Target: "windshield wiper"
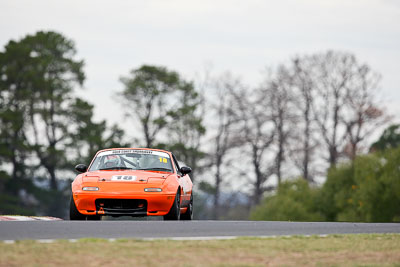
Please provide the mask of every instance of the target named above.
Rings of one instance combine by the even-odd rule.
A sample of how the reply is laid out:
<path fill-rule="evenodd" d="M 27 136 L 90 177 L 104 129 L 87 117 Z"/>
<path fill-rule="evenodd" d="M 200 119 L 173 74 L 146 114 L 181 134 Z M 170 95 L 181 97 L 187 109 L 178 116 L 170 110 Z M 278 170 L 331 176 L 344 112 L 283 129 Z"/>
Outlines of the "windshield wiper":
<path fill-rule="evenodd" d="M 103 168 L 98 170 L 133 170 L 132 168 L 124 167 L 111 167 L 109 168 Z"/>
<path fill-rule="evenodd" d="M 171 169 L 165 168 L 146 168 L 144 169 L 136 169 L 138 170 L 142 170 L 146 171 L 148 170 L 152 171 L 150 170 L 155 171 L 164 171 L 171 172 Z"/>

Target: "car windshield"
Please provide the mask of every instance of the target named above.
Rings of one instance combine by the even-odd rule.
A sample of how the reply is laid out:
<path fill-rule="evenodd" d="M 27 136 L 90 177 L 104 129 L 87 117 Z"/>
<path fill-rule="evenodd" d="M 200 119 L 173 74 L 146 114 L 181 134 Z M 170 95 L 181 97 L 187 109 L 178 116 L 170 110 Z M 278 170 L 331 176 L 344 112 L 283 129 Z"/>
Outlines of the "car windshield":
<path fill-rule="evenodd" d="M 112 150 L 100 152 L 96 157 L 90 167 L 89 171 L 106 170 L 134 170 L 157 171 L 173 172 L 172 168 L 171 159 L 168 153 L 163 152 L 159 151 L 147 150 L 129 150 Z"/>

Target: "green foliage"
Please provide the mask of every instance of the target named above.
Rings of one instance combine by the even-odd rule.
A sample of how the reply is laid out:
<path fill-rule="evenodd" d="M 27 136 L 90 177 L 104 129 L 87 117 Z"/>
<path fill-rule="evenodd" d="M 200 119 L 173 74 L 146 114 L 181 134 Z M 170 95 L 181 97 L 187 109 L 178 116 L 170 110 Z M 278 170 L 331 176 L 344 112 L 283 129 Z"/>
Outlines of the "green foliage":
<path fill-rule="evenodd" d="M 312 188 L 304 181 L 284 182 L 278 189 L 277 194 L 265 198 L 262 204 L 255 208 L 251 215 L 251 219 L 262 220 L 300 220 L 313 221 L 317 220 L 336 221 L 385 222 L 400 222 L 400 147 L 358 157 L 352 162 L 331 168 L 328 172 L 327 179 L 321 188 Z"/>
<path fill-rule="evenodd" d="M 0 171 L 0 214 L 14 214 L 33 215 L 33 211 L 28 207 L 23 204 L 17 194 L 14 191 L 16 190 L 9 190 L 15 188 L 15 186 L 12 186 L 11 183 L 13 181 L 9 175 L 3 171 Z"/>
<path fill-rule="evenodd" d="M 77 161 L 88 165 L 97 151 L 101 149 L 117 147 L 126 147 L 130 145 L 123 142 L 124 131 L 115 125 L 108 129 L 105 119 L 97 123 L 93 121 L 93 105 L 77 97 L 70 107 L 71 119 L 76 128 L 74 132 L 71 135 L 71 142 L 68 146 L 76 152 L 76 156 L 70 160 L 72 161 L 70 168 L 77 164 Z"/>
<path fill-rule="evenodd" d="M 26 128 L 25 120 L 28 116 L 29 100 L 31 93 L 29 87 L 32 82 L 30 78 L 22 74 L 25 72 L 31 73 L 30 67 L 27 65 L 33 60 L 19 60 L 18 57 L 25 57 L 29 59 L 29 49 L 11 40 L 6 46 L 4 52 L 0 52 L 0 161 L 7 162 L 12 164 L 12 177 L 14 179 L 23 177 L 25 173 L 24 162 L 29 150 L 26 137 L 24 132 Z"/>
<path fill-rule="evenodd" d="M 25 165 L 24 160 L 27 148 L 34 151 L 39 159 L 41 166 L 45 168 L 49 175 L 52 189 L 57 189 L 56 171 L 66 165 L 65 145 L 70 133 L 70 115 L 68 107 L 72 96 L 74 86 L 82 84 L 84 79 L 83 66 L 83 61 L 78 61 L 74 59 L 76 52 L 73 42 L 56 32 L 44 32 L 40 31 L 33 35 L 29 35 L 17 42 L 11 41 L 5 46 L 5 51 L 0 54 L 0 60 L 1 66 L 0 71 L 1 83 L 0 83 L 2 107 L 6 107 L 5 111 L 1 110 L 0 116 L 3 125 L 9 129 L 1 129 L 1 145 L 12 151 L 7 159 L 12 162 L 15 171 Z M 28 131 L 34 134 L 33 142 L 27 142 Z"/>
<path fill-rule="evenodd" d="M 168 70 L 164 67 L 144 65 L 139 68 L 131 71 L 130 76 L 120 78 L 125 87 L 121 95 L 123 100 L 126 104 L 126 113 L 127 117 L 139 121 L 142 127 L 143 134 L 145 138 L 145 146 L 152 147 L 158 134 L 167 124 L 166 115 L 175 107 L 174 94 L 182 89 L 185 85 L 176 72 Z"/>
<path fill-rule="evenodd" d="M 194 171 L 191 176 L 194 180 L 195 171 L 199 169 L 200 165 L 199 162 L 206 154 L 200 150 L 200 138 L 204 135 L 206 130 L 203 124 L 203 118 L 201 114 L 199 114 L 199 108 L 202 104 L 203 100 L 195 90 L 191 83 L 185 83 L 185 86 L 182 86 L 180 95 L 178 99 L 179 104 L 173 109 L 168 112 L 168 124 L 167 129 L 169 138 L 168 139 L 169 142 L 166 147 L 178 155 L 180 160 L 191 167 Z"/>
<path fill-rule="evenodd" d="M 384 131 L 380 137 L 376 142 L 372 144 L 370 150 L 373 151 L 378 151 L 376 150 L 382 151 L 386 149 L 395 148 L 399 147 L 400 145 L 400 128 L 399 130 L 400 125 L 398 124 L 393 124 L 395 125 L 391 125 L 387 128 Z"/>
<path fill-rule="evenodd" d="M 329 171 L 327 180 L 321 191 L 320 204 L 321 202 L 320 210 L 326 217 L 328 221 L 351 221 L 374 222 L 391 222 L 400 220 L 400 171 L 399 167 L 400 157 L 400 149 L 393 149 L 382 152 L 358 157 L 355 161 L 350 164 L 343 165 Z"/>
<path fill-rule="evenodd" d="M 354 194 L 355 201 L 360 206 L 356 207 L 360 214 L 360 221 L 366 221 L 377 222 L 400 221 L 400 171 L 399 167 L 400 159 L 400 148 L 392 150 L 386 150 L 385 152 L 361 157 L 355 162 L 356 169 L 355 172 L 356 187 Z"/>
<path fill-rule="evenodd" d="M 200 149 L 200 139 L 205 133 L 205 129 L 199 109 L 201 106 L 203 99 L 196 91 L 192 83 L 188 82 L 181 78 L 177 72 L 171 71 L 164 67 L 144 65 L 139 68 L 131 71 L 130 77 L 122 77 L 121 80 L 125 87 L 122 96 L 127 108 L 127 114 L 128 118 L 132 118 L 141 124 L 144 140 L 145 147 L 154 147 L 171 150 L 177 154 L 179 159 L 194 169 L 198 169 L 198 162 L 205 155 Z M 167 141 L 159 141 L 162 134 L 167 137 Z"/>
<path fill-rule="evenodd" d="M 69 183 L 68 185 L 68 189 L 65 187 L 57 191 L 39 187 L 33 183 L 32 179 L 26 178 L 11 178 L 4 172 L 0 170 L 0 214 L 14 215 L 25 215 L 29 216 L 36 215 L 41 215 L 61 217 L 65 216 L 69 195 Z"/>
<path fill-rule="evenodd" d="M 58 33 L 41 31 L 17 41 L 10 41 L 0 53 L 0 168 L 0 208 L 0 214 L 47 215 L 64 217 L 70 193 L 70 180 L 59 180 L 59 174 L 63 171 L 64 178 L 73 177 L 72 168 L 78 162 L 88 164 L 97 150 L 105 148 L 130 146 L 124 142 L 124 131 L 116 125 L 109 127 L 104 120 L 99 122 L 93 121 L 93 105 L 75 96 L 74 88 L 82 85 L 85 78 L 82 60 L 75 60 L 76 50 L 73 41 Z M 370 148 L 377 153 L 358 157 L 350 163 L 328 169 L 327 180 L 321 188 L 314 188 L 302 179 L 280 183 L 275 195 L 266 196 L 261 204 L 253 209 L 250 217 L 256 220 L 333 221 L 400 222 L 400 142 L 399 125 L 391 125 Z M 143 134 L 143 146 L 163 148 L 173 151 L 179 159 L 196 171 L 201 169 L 201 161 L 206 155 L 201 149 L 200 141 L 205 133 L 202 110 L 205 99 L 195 89 L 193 83 L 185 80 L 178 73 L 159 66 L 144 65 L 131 71 L 130 75 L 120 78 L 125 87 L 121 95 L 126 108 L 127 117 L 139 123 Z M 200 182 L 198 188 L 204 192 L 195 194 L 196 218 L 208 216 L 207 205 L 210 201 L 209 196 L 215 193 L 217 188 L 206 182 Z M 247 213 L 248 207 L 239 200 L 237 205 L 228 198 L 224 207 L 226 218 L 236 218 Z M 51 180 L 49 189 L 42 181 Z M 11 172 L 4 171 L 4 166 L 11 167 Z"/>
<path fill-rule="evenodd" d="M 288 220 L 293 221 L 319 221 L 324 219 L 316 210 L 318 189 L 312 188 L 309 185 L 304 179 L 299 179 L 294 181 L 285 181 L 280 184 L 275 195 L 266 197 L 261 204 L 254 209 L 251 213 L 250 218 L 254 220 L 273 220 L 284 221 Z"/>
<path fill-rule="evenodd" d="M 338 220 L 338 216 L 342 216 L 343 213 L 345 213 L 345 208 L 350 204 L 352 204 L 351 196 L 354 183 L 353 171 L 351 165 L 342 165 L 337 167 L 333 167 L 328 170 L 327 179 L 324 184 L 319 195 L 318 199 L 319 205 L 317 208 L 322 214 L 324 214 L 327 221 L 334 221 Z"/>
<path fill-rule="evenodd" d="M 105 121 L 93 122 L 93 106 L 86 102 L 74 96 L 74 88 L 82 85 L 85 77 L 83 70 L 83 61 L 75 59 L 76 52 L 74 43 L 62 35 L 53 31 L 45 32 L 41 31 L 32 35 L 28 35 L 18 41 L 10 41 L 0 53 L 0 167 L 11 166 L 11 173 L 0 170 L 0 214 L 22 214 L 29 215 L 40 214 L 64 217 L 70 194 L 70 181 L 64 179 L 73 177 L 73 166 L 77 159 L 88 162 L 97 150 L 106 147 L 123 146 L 122 140 L 124 132 L 116 126 L 108 128 Z M 61 170 L 64 180 L 58 180 Z M 47 188 L 47 181 L 50 181 L 50 188 Z"/>
<path fill-rule="evenodd" d="M 200 190 L 206 193 L 207 194 L 211 195 L 215 195 L 216 190 L 215 186 L 210 183 L 206 181 L 202 181 L 200 182 L 199 182 L 198 186 L 199 190 Z"/>

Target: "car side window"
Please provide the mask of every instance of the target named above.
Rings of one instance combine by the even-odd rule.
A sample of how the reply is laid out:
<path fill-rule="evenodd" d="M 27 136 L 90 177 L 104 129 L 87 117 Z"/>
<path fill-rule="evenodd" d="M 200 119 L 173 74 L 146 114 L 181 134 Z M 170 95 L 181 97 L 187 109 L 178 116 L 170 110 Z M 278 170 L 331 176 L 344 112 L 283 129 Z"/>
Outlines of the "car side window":
<path fill-rule="evenodd" d="M 180 171 L 180 168 L 175 156 L 172 154 L 173 160 L 174 160 L 174 164 L 176 169 L 176 172 L 180 175 L 182 175 Z"/>

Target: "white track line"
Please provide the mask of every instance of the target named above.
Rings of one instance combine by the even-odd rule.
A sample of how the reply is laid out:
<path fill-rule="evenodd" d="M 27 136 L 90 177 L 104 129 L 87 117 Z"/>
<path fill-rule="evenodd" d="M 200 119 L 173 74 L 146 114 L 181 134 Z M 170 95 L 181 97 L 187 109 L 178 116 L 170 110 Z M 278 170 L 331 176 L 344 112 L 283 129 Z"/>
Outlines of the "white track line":
<path fill-rule="evenodd" d="M 31 217 L 34 218 L 35 220 L 46 221 L 58 221 L 63 219 L 52 217 L 40 217 L 34 216 L 36 217 Z"/>
<path fill-rule="evenodd" d="M 16 215 L 18 216 L 0 216 L 0 221 L 61 221 L 62 219 L 54 217 L 49 217 L 31 216 L 20 216 Z"/>
<path fill-rule="evenodd" d="M 3 220 L 10 221 L 34 221 L 35 219 L 30 217 L 24 216 L 1 216 L 0 220 L 5 219 Z"/>

